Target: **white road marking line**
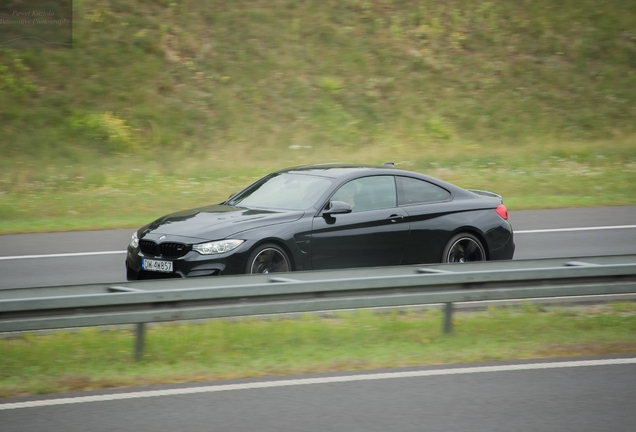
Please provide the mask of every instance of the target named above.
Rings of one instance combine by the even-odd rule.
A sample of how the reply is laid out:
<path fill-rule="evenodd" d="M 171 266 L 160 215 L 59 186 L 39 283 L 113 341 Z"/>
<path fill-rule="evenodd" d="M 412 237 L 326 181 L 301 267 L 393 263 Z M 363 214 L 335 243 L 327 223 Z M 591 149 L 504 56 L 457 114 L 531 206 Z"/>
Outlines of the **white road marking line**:
<path fill-rule="evenodd" d="M 90 252 L 70 253 L 54 254 L 32 255 L 6 256 L 0 257 L 0 261 L 5 260 L 49 258 L 72 257 L 118 254 L 123 254 L 127 251 L 103 251 L 99 252 Z M 624 225 L 620 226 L 609 226 L 589 227 L 567 228 L 547 229 L 525 230 L 515 230 L 513 234 L 527 234 L 542 233 L 563 232 L 587 231 L 602 230 L 625 229 L 636 229 L 636 225 Z"/>
<path fill-rule="evenodd" d="M 89 256 L 98 255 L 121 254 L 126 253 L 126 251 L 103 251 L 99 252 L 91 252 L 69 253 L 56 254 L 38 255 L 30 255 L 12 256 L 0 257 L 0 260 L 30 259 L 39 258 L 51 258 L 66 257 Z"/>
<path fill-rule="evenodd" d="M 601 230 L 626 229 L 632 229 L 636 228 L 636 225 L 624 225 L 622 226 L 607 226 L 589 227 L 569 228 L 547 229 L 525 230 L 514 230 L 514 234 L 525 234 L 540 233 L 563 232 L 588 231 Z"/>
<path fill-rule="evenodd" d="M 8 410 L 49 406 L 77 404 L 81 403 L 136 399 L 163 396 L 171 396 L 229 391 L 258 389 L 334 383 L 367 381 L 389 379 L 443 376 L 466 374 L 532 370 L 615 365 L 636 364 L 636 358 L 572 361 L 526 364 L 454 368 L 417 371 L 381 373 L 314 378 L 278 380 L 249 383 L 217 385 L 174 389 L 144 391 L 52 399 L 0 404 L 0 410 Z"/>

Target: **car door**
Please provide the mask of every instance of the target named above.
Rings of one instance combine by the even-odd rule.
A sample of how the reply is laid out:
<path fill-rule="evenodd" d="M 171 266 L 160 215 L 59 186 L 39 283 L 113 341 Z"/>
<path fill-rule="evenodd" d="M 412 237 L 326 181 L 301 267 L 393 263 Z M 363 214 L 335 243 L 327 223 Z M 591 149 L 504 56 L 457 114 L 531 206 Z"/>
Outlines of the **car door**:
<path fill-rule="evenodd" d="M 409 225 L 406 212 L 397 205 L 397 194 L 394 176 L 380 175 L 382 176 L 371 176 L 353 180 L 345 184 L 335 192 L 329 201 L 346 201 L 353 207 L 350 213 L 327 215 L 322 212 L 313 219 L 312 240 L 312 269 L 327 269 L 397 265 L 401 263 L 409 232 Z"/>

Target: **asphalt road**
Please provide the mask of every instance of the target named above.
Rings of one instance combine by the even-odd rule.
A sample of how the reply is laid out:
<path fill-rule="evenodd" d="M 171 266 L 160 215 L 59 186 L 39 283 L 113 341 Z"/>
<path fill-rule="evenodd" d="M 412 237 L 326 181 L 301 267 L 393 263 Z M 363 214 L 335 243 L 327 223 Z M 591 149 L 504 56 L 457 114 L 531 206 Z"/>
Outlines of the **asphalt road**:
<path fill-rule="evenodd" d="M 36 431 L 59 432 L 142 431 L 297 432 L 345 431 L 350 432 L 468 431 L 475 432 L 597 431 L 632 432 L 636 423 L 636 357 L 611 359 L 542 361 L 444 366 L 305 377 L 291 377 L 176 386 L 14 399 L 0 399 L 0 426 L 3 432 Z"/>
<path fill-rule="evenodd" d="M 115 230 L 111 231 L 100 231 L 0 236 L 0 289 L 97 283 L 115 283 L 125 281 L 124 261 L 126 248 L 133 230 Z M 515 231 L 516 259 L 552 258 L 636 254 L 636 207 L 622 207 L 526 211 L 510 212 L 510 220 Z"/>

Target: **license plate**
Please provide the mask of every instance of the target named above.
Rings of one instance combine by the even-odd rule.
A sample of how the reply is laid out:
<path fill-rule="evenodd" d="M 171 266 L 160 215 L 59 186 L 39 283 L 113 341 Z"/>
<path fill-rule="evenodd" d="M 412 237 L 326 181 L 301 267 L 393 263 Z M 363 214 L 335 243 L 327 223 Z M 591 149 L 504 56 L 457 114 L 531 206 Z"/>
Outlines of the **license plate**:
<path fill-rule="evenodd" d="M 173 262 L 169 261 L 161 261 L 157 260 L 143 259 L 142 264 L 143 269 L 148 271 L 165 272 L 173 272 Z"/>

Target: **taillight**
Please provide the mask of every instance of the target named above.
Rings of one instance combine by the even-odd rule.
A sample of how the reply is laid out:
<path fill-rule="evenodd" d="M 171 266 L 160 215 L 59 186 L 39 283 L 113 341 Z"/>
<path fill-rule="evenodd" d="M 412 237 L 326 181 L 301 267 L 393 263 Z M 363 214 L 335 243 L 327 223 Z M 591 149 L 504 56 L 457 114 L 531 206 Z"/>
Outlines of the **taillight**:
<path fill-rule="evenodd" d="M 500 204 L 496 209 L 496 211 L 500 217 L 501 217 L 505 220 L 508 220 L 508 212 L 506 207 L 502 204 Z"/>

